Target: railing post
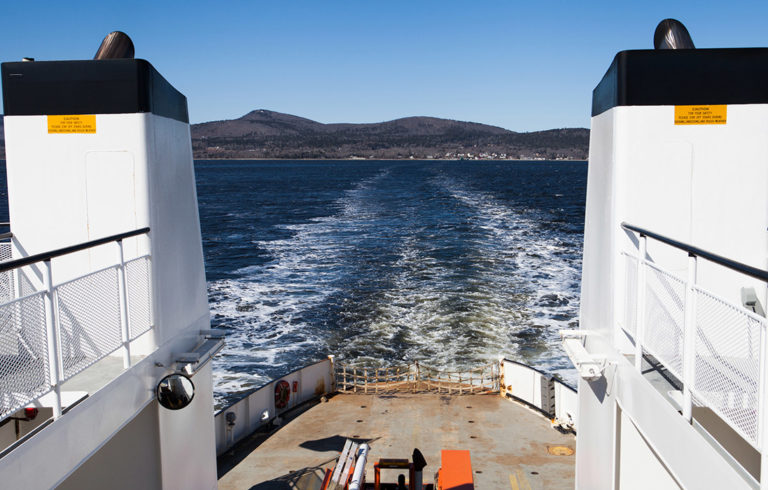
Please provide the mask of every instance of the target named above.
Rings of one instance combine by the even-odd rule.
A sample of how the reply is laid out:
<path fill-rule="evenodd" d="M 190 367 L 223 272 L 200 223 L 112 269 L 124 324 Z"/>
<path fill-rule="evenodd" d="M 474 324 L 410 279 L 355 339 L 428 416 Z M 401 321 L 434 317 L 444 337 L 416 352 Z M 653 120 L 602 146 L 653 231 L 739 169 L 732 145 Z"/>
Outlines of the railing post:
<path fill-rule="evenodd" d="M 337 390 L 337 380 L 336 373 L 335 356 L 333 355 L 328 355 L 329 363 L 330 361 L 331 384 L 329 392 L 332 393 Z"/>
<path fill-rule="evenodd" d="M 645 311 L 646 264 L 647 248 L 647 236 L 640 234 L 639 252 L 638 261 L 637 296 L 636 326 L 635 345 L 635 366 L 638 371 L 642 373 L 642 345 L 645 327 L 644 323 Z"/>
<path fill-rule="evenodd" d="M 688 262 L 688 274 L 686 286 L 685 305 L 683 331 L 683 336 L 684 340 L 683 349 L 683 417 L 690 423 L 692 419 L 692 395 L 691 388 L 693 385 L 695 377 L 695 350 L 696 332 L 695 309 L 695 290 L 697 275 L 697 259 L 695 255 L 689 253 Z"/>
<path fill-rule="evenodd" d="M 54 306 L 54 292 L 52 284 L 52 272 L 50 259 L 43 262 L 44 268 L 44 287 L 45 291 L 44 298 L 45 316 L 46 334 L 48 346 L 48 358 L 50 383 L 54 396 L 53 413 L 54 419 L 58 418 L 62 415 L 60 370 L 59 370 L 61 359 L 60 349 L 58 336 L 56 330 L 57 324 Z"/>
<path fill-rule="evenodd" d="M 124 251 L 123 246 L 123 239 L 116 240 L 118 253 L 118 265 L 117 269 L 118 277 L 118 287 L 121 333 L 122 341 L 123 363 L 124 369 L 131 368 L 130 341 L 130 335 L 127 296 L 127 285 L 125 271 Z"/>
<path fill-rule="evenodd" d="M 760 331 L 760 345 L 758 399 L 758 446 L 761 456 L 761 469 L 760 488 L 763 490 L 768 490 L 768 451 L 765 446 L 766 436 L 766 430 L 768 427 L 768 410 L 765 403 L 766 387 L 768 380 L 768 373 L 766 373 L 766 356 L 768 356 L 768 332 L 766 332 L 766 326 L 762 325 Z"/>

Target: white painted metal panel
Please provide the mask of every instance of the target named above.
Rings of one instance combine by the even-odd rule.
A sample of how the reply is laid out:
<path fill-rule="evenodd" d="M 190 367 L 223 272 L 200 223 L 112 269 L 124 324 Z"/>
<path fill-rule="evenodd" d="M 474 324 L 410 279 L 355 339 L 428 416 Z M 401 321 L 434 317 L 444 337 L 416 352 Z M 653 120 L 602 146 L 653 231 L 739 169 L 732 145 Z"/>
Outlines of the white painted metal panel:
<path fill-rule="evenodd" d="M 766 267 L 765 251 L 768 246 L 768 191 L 765 186 L 768 181 L 768 146 L 759 143 L 768 131 L 768 106 L 759 104 L 732 104 L 727 107 L 727 125 L 674 125 L 674 106 L 617 107 L 595 118 L 593 122 L 608 113 L 614 113 L 617 123 L 613 135 L 625 134 L 627 138 L 615 141 L 612 163 L 619 178 L 615 182 L 616 225 L 624 221 L 759 268 Z M 740 300 L 740 287 L 756 286 L 760 300 L 765 303 L 766 285 L 704 261 L 700 265 L 698 281 L 701 286 L 737 304 Z M 686 255 L 650 240 L 648 251 L 649 258 L 671 271 L 685 277 Z M 593 134 L 592 143 L 609 142 L 607 134 Z M 627 237 L 618 244 L 626 250 L 636 248 Z M 624 235 L 622 231 L 606 229 L 602 233 Z M 597 190 L 590 187 L 588 193 Z"/>
<path fill-rule="evenodd" d="M 727 488 L 731 489 L 750 488 L 748 483 L 706 439 L 678 413 L 676 409 L 625 360 L 617 359 L 615 390 L 615 397 L 621 409 L 623 416 L 629 418 L 647 445 L 676 481 L 684 488 Z M 627 451 L 637 451 L 636 439 L 631 437 L 625 441 L 623 429 L 617 440 L 620 451 L 624 451 L 624 443 L 629 445 Z M 586 429 L 582 420 L 579 438 Z"/>
<path fill-rule="evenodd" d="M 87 229 L 88 241 L 137 229 L 135 186 L 135 168 L 132 154 L 125 151 L 88 151 L 85 158 Z M 105 267 L 114 263 L 116 255 L 115 244 L 96 248 L 89 251 L 90 265 L 94 269 Z M 124 246 L 124 252 L 127 257 L 135 257 L 137 253 L 135 241 L 131 250 Z"/>
<path fill-rule="evenodd" d="M 64 479 L 147 405 L 152 400 L 155 380 L 159 374 L 151 357 L 143 360 L 76 406 L 62 417 L 0 460 L 0 473 L 4 488 L 51 488 Z M 45 464 L 30 465 L 28 461 L 45 461 Z"/>
<path fill-rule="evenodd" d="M 619 489 L 624 490 L 645 489 L 652 488 L 656 490 L 676 490 L 680 487 L 664 465 L 658 458 L 629 418 L 622 412 L 620 427 L 621 448 L 619 452 L 620 463 L 618 472 L 619 478 Z"/>
<path fill-rule="evenodd" d="M 611 260 L 614 254 L 616 237 L 614 229 L 618 226 L 617 213 L 620 208 L 616 200 L 616 181 L 621 175 L 621 169 L 613 165 L 614 158 L 620 158 L 625 150 L 619 142 L 625 138 L 620 122 L 616 121 L 617 110 L 613 109 L 592 118 L 590 141 L 584 240 L 583 265 L 579 321 L 581 329 L 589 329 L 599 333 L 599 338 L 586 337 L 585 348 L 590 352 L 604 352 L 613 349 L 614 338 L 620 338 L 614 330 L 620 328 L 615 320 L 615 304 L 624 293 L 617 288 L 612 287 L 617 270 L 622 270 L 623 266 L 618 255 L 615 260 Z M 593 382 L 578 380 L 578 402 L 579 426 L 576 444 L 576 488 L 587 490 L 609 489 L 613 487 L 612 471 L 614 410 L 611 396 L 606 393 L 606 384 L 604 379 Z"/>
<path fill-rule="evenodd" d="M 211 328 L 196 191 L 189 125 L 175 120 L 150 114 L 145 121 L 146 139 L 149 143 L 144 150 L 147 161 L 148 196 L 147 203 L 148 224 L 151 229 L 151 241 L 154 317 L 156 340 L 158 345 L 178 335 L 196 336 L 199 330 Z M 139 224 L 142 224 L 139 212 Z"/>
<path fill-rule="evenodd" d="M 135 229 L 149 225 L 149 199 L 147 181 L 147 147 L 153 144 L 146 139 L 146 124 L 150 114 L 111 114 L 96 116 L 97 134 L 47 134 L 47 116 L 6 116 L 4 120 L 5 128 L 10 220 L 13 224 L 15 257 L 30 255 L 85 242 L 93 238 L 88 232 L 88 209 L 90 205 L 94 219 L 99 208 L 106 210 L 119 204 L 111 195 L 125 196 L 129 185 L 123 178 L 124 163 L 116 162 L 121 179 L 114 179 L 106 172 L 96 173 L 98 159 L 110 165 L 116 161 L 103 161 L 104 155 L 111 153 L 129 154 L 134 166 L 133 172 Z M 54 261 L 54 283 L 62 282 L 89 271 L 89 252 L 84 252 Z M 130 203 L 121 199 L 122 210 L 128 215 Z M 147 253 L 146 241 L 139 241 L 141 247 L 140 254 Z M 88 154 L 93 152 L 92 165 L 87 165 Z M 105 212 L 100 220 L 102 224 L 108 221 Z M 88 168 L 94 169 L 89 183 Z M 92 191 L 89 205 L 87 187 Z M 98 186 L 100 178 L 104 180 L 103 187 Z M 40 205 L 43 198 L 49 205 Z M 107 199 L 103 206 L 98 199 Z"/>
<path fill-rule="evenodd" d="M 578 402 L 578 396 L 576 391 L 560 382 L 556 380 L 554 382 L 555 410 L 555 418 L 557 422 L 566 424 L 571 426 L 578 432 L 578 416 L 577 412 Z"/>
<path fill-rule="evenodd" d="M 550 407 L 549 392 L 549 376 L 534 369 L 528 366 L 504 360 L 503 363 L 503 380 L 506 393 L 511 395 L 539 409 L 549 412 Z"/>
<path fill-rule="evenodd" d="M 584 345 L 591 354 L 625 364 L 618 352 L 632 352 L 630 337 L 620 332 L 624 311 L 619 306 L 626 303 L 626 258 L 620 252 L 638 256 L 638 237 L 619 228 L 624 221 L 762 269 L 766 266 L 768 215 L 768 146 L 762 143 L 768 130 L 768 105 L 728 105 L 727 125 L 674 125 L 674 106 L 630 106 L 614 108 L 592 118 L 580 316 L 580 328 L 595 332 Z M 712 450 L 663 399 L 658 406 L 646 380 L 629 381 L 623 367 L 616 374 L 591 383 L 579 381 L 579 437 L 577 443 L 577 488 L 611 488 L 614 484 L 609 466 L 613 458 L 616 387 L 628 398 L 621 400 L 627 414 L 683 487 L 698 488 L 716 486 L 696 473 L 696 469 L 726 464 Z M 738 305 L 741 287 L 753 286 L 765 304 L 766 285 L 701 260 L 698 273 L 698 285 Z M 687 256 L 648 240 L 648 260 L 684 278 Z M 723 469 L 718 485 L 735 489 L 744 484 L 731 469 Z M 696 447 L 702 454 L 680 456 L 681 440 Z M 628 400 L 639 402 L 627 409 Z"/>
<path fill-rule="evenodd" d="M 257 389 L 233 404 L 219 411 L 215 416 L 216 448 L 217 455 L 221 454 L 242 439 L 246 437 L 284 411 L 330 392 L 333 378 L 330 360 L 325 360 L 302 368 L 269 383 Z M 274 393 L 276 383 L 283 380 L 289 383 L 291 390 L 288 407 L 276 411 Z M 234 413 L 236 418 L 234 426 L 230 426 L 226 420 L 227 413 Z M 262 420 L 262 413 L 268 411 L 268 420 Z M 297 383 L 297 392 L 293 392 L 294 381 Z"/>
<path fill-rule="evenodd" d="M 181 410 L 169 410 L 159 406 L 160 450 L 162 481 L 162 489 L 217 489 L 217 479 L 215 459 L 215 433 L 211 418 L 211 411 L 213 404 L 212 379 L 212 363 L 207 363 L 194 374 L 193 382 L 201 388 L 195 390 L 195 395 L 190 405 Z"/>
<path fill-rule="evenodd" d="M 103 488 L 107 486 L 112 490 L 162 490 L 162 484 L 159 451 L 158 408 L 156 403 L 149 403 L 140 414 L 124 427 L 60 485 L 56 490 L 79 490 L 91 488 Z"/>
<path fill-rule="evenodd" d="M 14 233 L 14 256 L 21 257 L 89 241 L 89 226 L 108 232 L 112 212 L 134 207 L 135 228 L 151 227 L 151 241 L 145 238 L 126 240 L 126 259 L 151 252 L 152 311 L 156 328 L 141 338 L 142 348 L 133 348 L 133 353 L 149 356 L 126 371 L 0 461 L 0 479 L 7 488 L 51 488 L 64 479 L 148 404 L 157 382 L 173 364 L 176 354 L 193 350 L 199 338 L 199 331 L 210 327 L 189 128 L 189 124 L 146 113 L 96 115 L 97 134 L 47 134 L 47 116 L 5 116 L 5 124 L 10 215 Z M 211 380 L 208 365 L 195 375 L 198 390 L 191 406 L 172 415 L 160 413 L 160 449 L 164 488 L 216 488 Z M 55 285 L 90 271 L 89 252 L 82 252 L 65 260 L 53 260 Z M 39 285 L 40 271 L 31 266 L 24 271 Z M 130 166 L 126 155 L 131 155 L 133 167 L 133 204 L 130 195 Z M 130 224 L 131 210 L 122 216 L 114 224 Z M 99 164 L 105 161 L 118 170 L 114 175 Z M 29 465 L 28 461 L 46 461 L 45 465 Z"/>

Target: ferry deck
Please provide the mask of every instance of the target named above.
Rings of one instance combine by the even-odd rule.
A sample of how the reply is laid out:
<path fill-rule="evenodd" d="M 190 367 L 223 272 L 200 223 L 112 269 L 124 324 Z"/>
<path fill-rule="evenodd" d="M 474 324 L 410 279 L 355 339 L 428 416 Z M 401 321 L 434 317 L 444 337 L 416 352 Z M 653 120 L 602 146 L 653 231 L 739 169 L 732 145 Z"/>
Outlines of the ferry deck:
<path fill-rule="evenodd" d="M 549 489 L 573 488 L 575 435 L 554 430 L 550 421 L 532 409 L 497 395 L 454 395 L 392 393 L 388 394 L 338 394 L 327 398 L 327 402 L 314 402 L 300 406 L 285 415 L 281 426 L 255 432 L 218 458 L 220 490 L 248 489 L 320 488 L 327 469 L 333 468 L 347 438 L 370 445 L 365 481 L 371 484 L 375 481 L 373 463 L 382 458 L 410 458 L 414 448 L 420 449 L 428 463 L 423 472 L 424 484 L 431 483 L 441 463 L 441 449 L 463 449 L 471 452 L 471 470 L 476 488 Z M 402 470 L 382 470 L 382 483 L 395 483 Z"/>

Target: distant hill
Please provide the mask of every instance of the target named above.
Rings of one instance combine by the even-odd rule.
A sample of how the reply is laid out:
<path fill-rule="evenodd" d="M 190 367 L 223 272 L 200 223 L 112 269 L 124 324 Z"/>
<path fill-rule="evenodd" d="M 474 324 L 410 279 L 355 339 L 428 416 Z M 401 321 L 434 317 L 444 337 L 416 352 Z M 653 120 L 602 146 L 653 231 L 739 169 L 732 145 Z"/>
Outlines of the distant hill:
<path fill-rule="evenodd" d="M 255 110 L 237 119 L 209 122 L 192 125 L 192 143 L 195 158 L 320 158 L 337 159 L 354 158 L 419 159 L 430 158 L 571 159 L 586 160 L 588 152 L 589 129 L 570 128 L 520 133 L 489 125 L 428 117 L 408 117 L 380 123 L 352 124 L 325 124 L 296 116 L 265 110 Z M 0 116 L 0 159 L 5 158 L 3 122 Z"/>
<path fill-rule="evenodd" d="M 195 158 L 328 158 L 332 159 L 353 158 L 454 158 L 587 159 L 589 130 L 582 128 L 570 128 L 524 133 L 513 132 L 496 126 L 428 117 L 410 117 L 379 123 L 351 124 L 325 124 L 296 116 L 265 110 L 255 110 L 237 119 L 201 123 L 192 126 L 192 144 Z"/>

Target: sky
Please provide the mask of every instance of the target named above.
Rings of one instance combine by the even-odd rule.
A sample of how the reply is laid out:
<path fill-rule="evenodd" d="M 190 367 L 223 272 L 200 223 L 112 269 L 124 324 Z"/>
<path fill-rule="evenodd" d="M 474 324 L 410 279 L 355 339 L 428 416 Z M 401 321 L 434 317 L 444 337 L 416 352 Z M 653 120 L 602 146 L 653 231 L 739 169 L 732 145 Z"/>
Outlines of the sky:
<path fill-rule="evenodd" d="M 663 18 L 676 18 L 686 25 L 697 48 L 768 46 L 768 2 L 643 1 L 623 2 L 476 0 L 302 1 L 298 0 L 205 2 L 192 0 L 56 1 L 4 0 L 0 12 L 0 61 L 16 61 L 26 56 L 41 60 L 91 59 L 104 36 L 115 29 L 126 32 L 134 42 L 137 58 L 147 59 L 188 98 L 191 123 L 236 118 L 254 109 L 267 109 L 301 116 L 325 123 L 383 121 L 409 116 L 430 116 L 491 124 L 515 131 L 589 126 L 591 92 L 619 50 L 652 48 L 653 29 Z"/>

